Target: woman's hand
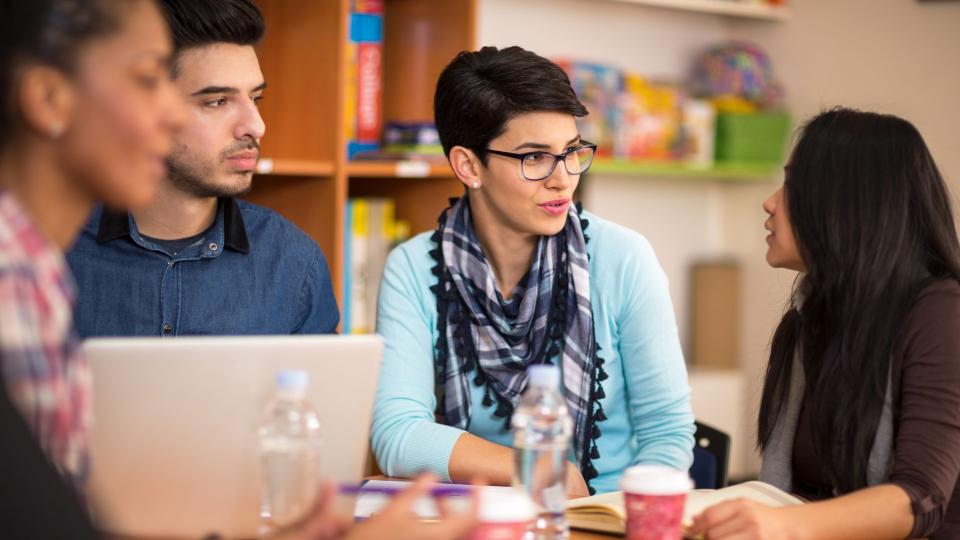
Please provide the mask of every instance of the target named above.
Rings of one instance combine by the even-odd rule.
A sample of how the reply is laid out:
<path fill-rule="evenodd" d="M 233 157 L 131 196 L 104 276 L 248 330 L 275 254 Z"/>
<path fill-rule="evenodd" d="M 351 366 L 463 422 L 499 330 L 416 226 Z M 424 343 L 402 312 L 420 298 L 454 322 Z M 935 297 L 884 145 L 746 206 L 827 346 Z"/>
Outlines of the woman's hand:
<path fill-rule="evenodd" d="M 707 509 L 693 519 L 693 523 L 684 535 L 712 540 L 733 539 L 740 540 L 791 540 L 803 538 L 803 523 L 796 523 L 787 508 L 773 508 L 743 498 L 718 504 Z"/>
<path fill-rule="evenodd" d="M 589 493 L 587 485 L 578 467 L 573 462 L 567 462 L 566 490 L 568 499 L 580 498 L 589 496 Z"/>
<path fill-rule="evenodd" d="M 272 540 L 331 540 L 340 539 L 352 525 L 352 517 L 342 515 L 336 512 L 334 505 L 336 494 L 336 483 L 327 481 L 322 487 L 316 503 L 310 514 L 299 524 L 269 537 Z"/>
<path fill-rule="evenodd" d="M 427 494 L 436 482 L 428 477 L 421 477 L 405 491 L 395 497 L 383 510 L 357 525 L 353 524 L 352 516 L 339 515 L 334 508 L 336 485 L 328 482 L 323 487 L 317 503 L 309 516 L 297 526 L 280 532 L 270 537 L 271 540 L 378 540 L 386 538 L 401 540 L 454 540 L 465 537 L 472 529 L 476 521 L 477 507 L 476 491 L 471 497 L 467 510 L 453 511 L 443 499 L 436 501 L 441 514 L 439 522 L 422 522 L 413 510 L 416 501 Z"/>

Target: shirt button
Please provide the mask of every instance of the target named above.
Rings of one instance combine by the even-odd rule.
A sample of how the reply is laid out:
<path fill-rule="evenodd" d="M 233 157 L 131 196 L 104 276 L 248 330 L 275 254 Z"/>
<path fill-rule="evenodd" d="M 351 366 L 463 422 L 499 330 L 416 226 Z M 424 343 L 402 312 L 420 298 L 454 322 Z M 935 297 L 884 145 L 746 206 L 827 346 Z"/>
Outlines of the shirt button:
<path fill-rule="evenodd" d="M 211 251 L 217 251 L 219 246 L 218 245 L 217 243 L 210 243 L 209 246 L 208 246 Z"/>
<path fill-rule="evenodd" d="M 163 325 L 162 330 L 163 334 L 165 335 L 169 335 L 173 333 L 173 326 L 168 323 Z"/>

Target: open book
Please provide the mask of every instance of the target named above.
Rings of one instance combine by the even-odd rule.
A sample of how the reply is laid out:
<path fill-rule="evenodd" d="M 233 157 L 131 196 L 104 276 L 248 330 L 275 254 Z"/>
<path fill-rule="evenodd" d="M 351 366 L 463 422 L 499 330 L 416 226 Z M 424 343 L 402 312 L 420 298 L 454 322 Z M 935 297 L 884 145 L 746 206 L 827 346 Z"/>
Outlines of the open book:
<path fill-rule="evenodd" d="M 721 502 L 734 499 L 743 498 L 774 507 L 802 504 L 801 500 L 769 484 L 757 481 L 752 481 L 717 490 L 694 490 L 688 495 L 684 512 L 684 526 L 689 525 L 694 517 L 707 508 Z M 626 517 L 623 492 L 618 491 L 568 501 L 567 515 L 572 528 L 623 534 L 626 527 Z"/>

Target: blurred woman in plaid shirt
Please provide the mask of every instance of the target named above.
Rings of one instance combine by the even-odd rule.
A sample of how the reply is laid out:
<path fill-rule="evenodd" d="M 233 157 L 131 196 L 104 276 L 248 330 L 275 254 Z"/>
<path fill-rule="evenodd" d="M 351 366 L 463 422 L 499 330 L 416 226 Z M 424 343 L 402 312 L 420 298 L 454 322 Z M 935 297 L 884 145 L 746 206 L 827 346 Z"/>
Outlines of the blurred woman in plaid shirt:
<path fill-rule="evenodd" d="M 78 1 L 31 0 L 0 3 L 0 217 L 0 359 L 6 392 L 52 463 L 81 491 L 88 467 L 87 440 L 89 414 L 90 375 L 73 328 L 74 285 L 62 255 L 84 223 L 96 200 L 124 209 L 147 203 L 165 172 L 164 159 L 172 147 L 172 134 L 183 121 L 183 103 L 169 79 L 170 36 L 156 5 L 149 1 L 86 0 Z"/>

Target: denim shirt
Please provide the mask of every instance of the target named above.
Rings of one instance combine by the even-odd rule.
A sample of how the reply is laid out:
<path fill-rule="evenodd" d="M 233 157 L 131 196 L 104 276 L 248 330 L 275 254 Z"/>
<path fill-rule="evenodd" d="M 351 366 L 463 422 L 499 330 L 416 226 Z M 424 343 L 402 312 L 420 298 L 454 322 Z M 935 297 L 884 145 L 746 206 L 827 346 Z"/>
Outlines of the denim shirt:
<path fill-rule="evenodd" d="M 334 333 L 340 320 L 326 259 L 316 243 L 294 225 L 271 210 L 242 201 L 226 198 L 219 200 L 216 219 L 201 241 L 175 252 L 140 234 L 132 216 L 97 208 L 67 257 L 80 290 L 75 312 L 77 330 L 82 337 L 107 336 L 145 336 Z"/>

